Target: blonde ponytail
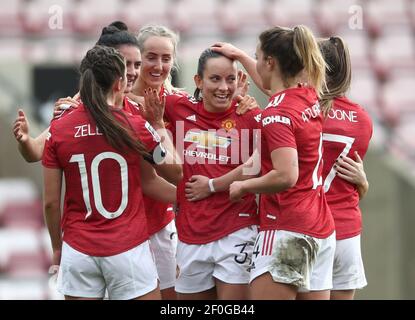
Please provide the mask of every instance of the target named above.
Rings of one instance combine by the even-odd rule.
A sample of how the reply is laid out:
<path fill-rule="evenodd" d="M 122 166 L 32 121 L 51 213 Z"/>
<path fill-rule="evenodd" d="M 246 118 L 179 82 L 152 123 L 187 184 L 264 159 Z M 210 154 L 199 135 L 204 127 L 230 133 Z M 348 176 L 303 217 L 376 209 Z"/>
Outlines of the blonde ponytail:
<path fill-rule="evenodd" d="M 311 84 L 315 89 L 319 98 L 323 96 L 323 94 L 327 89 L 325 78 L 326 63 L 322 55 L 315 38 L 308 27 L 300 25 L 293 28 L 294 33 L 293 42 L 294 49 L 308 75 L 309 80 Z M 323 114 L 325 111 L 323 108 Z"/>

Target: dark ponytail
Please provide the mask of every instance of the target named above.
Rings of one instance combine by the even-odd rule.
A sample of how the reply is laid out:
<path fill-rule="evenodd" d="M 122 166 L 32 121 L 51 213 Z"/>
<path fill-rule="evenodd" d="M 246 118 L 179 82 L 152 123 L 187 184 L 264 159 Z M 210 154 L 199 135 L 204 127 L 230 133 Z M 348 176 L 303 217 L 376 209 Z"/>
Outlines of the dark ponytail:
<path fill-rule="evenodd" d="M 349 90 L 351 82 L 351 64 L 350 55 L 346 44 L 342 38 L 335 36 L 328 39 L 320 40 L 319 43 L 320 50 L 327 64 L 326 73 L 327 90 L 324 90 L 321 99 L 321 104 L 324 110 L 330 110 L 332 104 L 332 100 L 337 97 L 344 96 L 347 91 Z"/>
<path fill-rule="evenodd" d="M 112 112 L 117 112 L 110 107 L 107 103 L 107 97 L 116 80 L 124 77 L 125 67 L 124 57 L 113 48 L 102 46 L 96 46 L 89 50 L 81 63 L 80 70 L 81 74 L 80 85 L 80 94 L 82 102 L 85 105 L 86 109 L 95 121 L 98 128 L 103 134 L 111 146 L 120 151 L 126 150 L 125 148 L 136 151 L 144 156 L 148 156 L 146 149 L 134 132 L 116 119 Z M 123 112 L 118 111 L 119 114 L 124 117 L 126 124 L 129 121 Z"/>
<path fill-rule="evenodd" d="M 116 27 L 118 30 L 123 31 L 128 31 L 128 27 L 124 22 L 120 21 L 116 21 L 112 22 L 109 26 L 110 27 Z"/>
<path fill-rule="evenodd" d="M 129 31 L 127 26 L 124 22 L 120 21 L 114 21 L 109 25 L 103 28 L 99 39 L 96 44 L 97 45 L 107 46 L 117 48 L 122 45 L 130 45 L 139 48 L 139 44 L 137 39 L 135 35 Z"/>

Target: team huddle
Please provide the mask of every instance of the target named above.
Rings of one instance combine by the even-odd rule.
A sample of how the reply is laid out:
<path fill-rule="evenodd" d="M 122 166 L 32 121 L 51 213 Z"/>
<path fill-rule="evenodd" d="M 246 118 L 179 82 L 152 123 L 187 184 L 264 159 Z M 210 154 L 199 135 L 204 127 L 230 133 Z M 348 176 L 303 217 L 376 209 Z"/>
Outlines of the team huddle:
<path fill-rule="evenodd" d="M 351 64 L 347 46 L 341 38 L 317 39 L 306 26 L 292 28 L 274 27 L 260 33 L 255 58 L 229 43 L 215 43 L 201 53 L 194 79 L 196 89 L 193 95 L 171 85 L 171 72 L 176 62 L 177 34 L 163 26 L 153 25 L 142 27 L 136 36 L 124 23 L 117 21 L 104 28 L 95 46 L 87 52 L 81 63 L 79 90 L 73 97 L 61 98 L 55 103 L 54 118 L 46 130 L 36 138 L 29 136 L 29 124 L 23 111 L 19 111 L 13 130 L 21 154 L 29 162 L 42 161 L 44 178 L 44 216 L 51 240 L 54 265 L 58 265 L 58 291 L 70 299 L 147 299 L 353 299 L 356 290 L 367 285 L 360 248 L 361 216 L 359 201 L 369 190 L 362 162 L 372 135 L 372 123 L 367 111 L 344 96 L 351 84 Z M 262 109 L 248 93 L 249 77 L 269 98 L 269 104 Z M 248 75 L 237 68 L 237 60 L 243 65 Z M 61 192 L 64 184 L 64 199 L 61 207 Z"/>

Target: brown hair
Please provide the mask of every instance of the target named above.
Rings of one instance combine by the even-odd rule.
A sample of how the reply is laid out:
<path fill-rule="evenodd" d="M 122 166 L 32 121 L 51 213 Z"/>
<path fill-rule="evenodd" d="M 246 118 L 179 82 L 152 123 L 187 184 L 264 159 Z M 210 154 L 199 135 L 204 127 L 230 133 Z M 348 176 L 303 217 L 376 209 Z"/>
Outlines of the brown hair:
<path fill-rule="evenodd" d="M 325 74 L 326 64 L 319 49 L 317 42 L 309 28 L 305 26 L 299 25 L 292 29 L 280 27 L 274 27 L 263 32 L 259 35 L 260 43 L 260 47 L 265 56 L 269 56 L 273 57 L 278 61 L 282 76 L 283 83 L 288 87 L 290 82 L 304 69 L 307 72 L 310 83 L 316 90 L 319 97 L 321 97 L 323 93 L 325 85 Z"/>
<path fill-rule="evenodd" d="M 319 41 L 319 46 L 327 65 L 326 72 L 327 90 L 324 90 L 323 95 L 321 98 L 321 104 L 322 106 L 326 105 L 324 109 L 330 110 L 332 103 L 332 99 L 344 95 L 350 87 L 351 81 L 351 63 L 349 51 L 347 46 L 343 39 L 337 36 L 328 38 Z"/>
<path fill-rule="evenodd" d="M 96 45 L 106 46 L 116 48 L 118 48 L 123 45 L 127 45 L 137 47 L 139 50 L 139 44 L 137 39 L 134 34 L 128 31 L 128 27 L 123 22 L 119 21 L 115 21 L 102 29 L 100 37 L 97 42 Z"/>
<path fill-rule="evenodd" d="M 142 155 L 147 156 L 148 154 L 142 142 L 135 136 L 134 131 L 126 127 L 119 121 L 114 116 L 112 112 L 117 112 L 110 107 L 107 103 L 107 97 L 115 81 L 120 78 L 124 77 L 125 67 L 125 61 L 122 55 L 114 48 L 103 46 L 96 46 L 87 52 L 81 63 L 80 70 L 81 74 L 80 85 L 80 94 L 82 102 L 95 121 L 99 129 L 103 134 L 111 146 L 120 151 L 126 148 L 137 151 Z M 126 115 L 122 112 L 118 111 L 119 114 L 128 122 Z"/>

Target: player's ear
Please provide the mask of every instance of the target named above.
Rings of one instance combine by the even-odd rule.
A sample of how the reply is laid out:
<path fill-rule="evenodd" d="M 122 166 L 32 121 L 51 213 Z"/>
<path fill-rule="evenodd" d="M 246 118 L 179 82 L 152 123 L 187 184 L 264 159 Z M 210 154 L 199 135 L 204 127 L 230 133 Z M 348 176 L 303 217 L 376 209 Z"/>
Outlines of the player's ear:
<path fill-rule="evenodd" d="M 119 92 L 123 87 L 123 83 L 124 79 L 121 77 L 119 77 L 115 82 L 113 86 L 113 91 L 115 92 Z"/>
<path fill-rule="evenodd" d="M 197 88 L 201 90 L 202 90 L 203 82 L 202 78 L 197 74 L 194 77 L 194 81 Z"/>
<path fill-rule="evenodd" d="M 270 56 L 269 55 L 266 59 L 266 64 L 269 70 L 273 70 L 276 64 L 276 61 L 274 57 Z"/>

